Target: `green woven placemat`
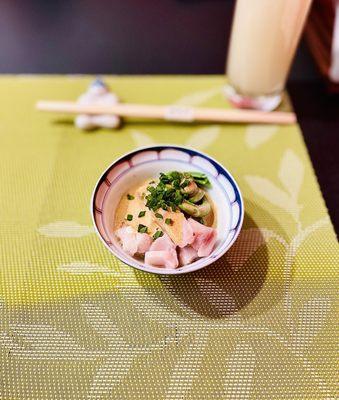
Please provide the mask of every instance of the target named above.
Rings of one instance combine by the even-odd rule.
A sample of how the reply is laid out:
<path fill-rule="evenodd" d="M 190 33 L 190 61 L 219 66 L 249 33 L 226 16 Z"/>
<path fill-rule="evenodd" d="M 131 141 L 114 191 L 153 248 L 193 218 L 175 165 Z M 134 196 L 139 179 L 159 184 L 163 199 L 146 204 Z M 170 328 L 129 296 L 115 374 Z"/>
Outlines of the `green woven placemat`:
<path fill-rule="evenodd" d="M 37 99 L 74 99 L 85 90 L 91 77 L 40 77 L 18 76 L 0 78 L 0 268 L 1 273 L 0 314 L 0 399 L 151 399 L 158 400 L 193 399 L 334 399 L 338 397 L 337 376 L 336 271 L 339 263 L 338 245 L 298 127 L 215 125 L 198 126 L 140 122 L 126 124 L 122 130 L 85 133 L 75 129 L 69 120 L 35 112 L 33 106 Z M 188 145 L 208 153 L 226 166 L 236 178 L 244 195 L 246 213 L 243 230 L 237 242 L 229 253 L 215 264 L 199 272 L 177 277 L 161 277 L 139 272 L 121 263 L 106 250 L 94 233 L 89 212 L 90 196 L 96 181 L 105 167 L 117 157 L 136 147 L 155 143 L 172 143 Z M 125 102 L 174 103 L 228 107 L 220 92 L 224 81 L 221 77 L 111 77 L 106 80 Z"/>

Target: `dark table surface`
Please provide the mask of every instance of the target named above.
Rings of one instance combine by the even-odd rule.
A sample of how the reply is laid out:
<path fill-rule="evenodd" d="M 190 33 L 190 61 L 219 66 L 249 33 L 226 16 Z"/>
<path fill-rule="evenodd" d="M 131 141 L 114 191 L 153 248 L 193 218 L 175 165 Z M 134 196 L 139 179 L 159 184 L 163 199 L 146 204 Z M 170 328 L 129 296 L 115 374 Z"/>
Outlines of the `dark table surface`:
<path fill-rule="evenodd" d="M 322 81 L 316 82 L 292 82 L 287 86 L 302 130 L 303 136 L 307 146 L 319 184 L 338 237 L 339 227 L 339 212 L 338 208 L 339 202 L 339 102 L 339 96 L 326 93 L 325 86 Z"/>

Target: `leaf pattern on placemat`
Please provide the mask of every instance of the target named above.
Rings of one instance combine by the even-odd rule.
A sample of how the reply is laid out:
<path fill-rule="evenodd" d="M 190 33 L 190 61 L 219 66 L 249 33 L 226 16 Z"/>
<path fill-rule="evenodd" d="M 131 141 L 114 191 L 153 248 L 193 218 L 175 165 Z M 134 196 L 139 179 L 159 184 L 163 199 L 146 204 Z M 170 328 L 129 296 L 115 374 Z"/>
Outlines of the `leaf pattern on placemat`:
<path fill-rule="evenodd" d="M 100 399 L 111 391 L 123 378 L 128 372 L 134 359 L 137 355 L 132 346 L 127 343 L 123 337 L 116 323 L 107 316 L 101 308 L 94 304 L 90 304 L 84 303 L 83 310 L 87 321 L 98 334 L 103 336 L 107 341 L 110 349 L 105 353 L 106 359 L 98 368 L 92 382 L 88 395 L 88 399 Z"/>
<path fill-rule="evenodd" d="M 188 346 L 186 351 L 180 358 L 172 371 L 169 386 L 166 392 L 166 399 L 184 399 L 188 394 L 199 372 L 202 362 L 208 338 L 208 333 L 204 332 L 203 334 L 197 335 L 193 338 Z"/>
<path fill-rule="evenodd" d="M 286 191 L 290 194 L 291 197 L 296 203 L 304 177 L 304 167 L 301 161 L 291 149 L 288 149 L 284 154 L 281 162 L 278 175 L 280 180 L 284 186 Z"/>
<path fill-rule="evenodd" d="M 221 94 L 222 89 L 218 85 L 218 87 L 208 89 L 194 92 L 188 94 L 175 101 L 175 104 L 179 105 L 188 106 L 197 106 L 202 104 L 215 96 L 219 94 Z"/>
<path fill-rule="evenodd" d="M 290 213 L 298 224 L 298 228 L 301 229 L 300 216 L 300 212 L 302 208 L 298 203 L 298 195 L 303 180 L 304 168 L 299 158 L 291 150 L 287 150 L 284 154 L 281 160 L 278 175 L 286 191 L 283 190 L 277 186 L 271 181 L 265 177 L 252 175 L 245 175 L 245 179 L 252 190 L 254 192 L 264 198 L 272 204 Z"/>
<path fill-rule="evenodd" d="M 82 225 L 77 222 L 73 221 L 56 221 L 40 227 L 39 226 L 38 231 L 42 236 L 50 237 L 79 238 L 94 233 L 94 229 L 92 226 Z"/>
<path fill-rule="evenodd" d="M 115 322 L 109 318 L 107 314 L 100 307 L 95 304 L 89 303 L 83 303 L 82 307 L 86 320 L 95 331 L 99 334 L 104 336 L 108 340 L 112 341 L 118 345 L 122 346 L 125 342 L 121 335 L 117 326 Z"/>
<path fill-rule="evenodd" d="M 212 281 L 205 279 L 196 279 L 196 283 L 198 287 L 200 292 L 205 296 L 207 301 L 222 315 L 232 315 L 237 311 L 237 307 L 235 301 L 229 293 L 225 292 L 225 290 L 216 283 Z"/>
<path fill-rule="evenodd" d="M 114 388 L 119 384 L 129 371 L 130 368 L 136 356 L 130 349 L 125 348 L 116 353 L 112 352 L 109 357 L 97 370 L 88 393 L 87 399 L 100 400 L 98 399 L 106 398 L 107 395 L 111 393 Z"/>
<path fill-rule="evenodd" d="M 234 270 L 236 270 L 240 267 L 244 265 L 257 250 L 263 245 L 273 238 L 286 247 L 287 245 L 284 239 L 274 232 L 270 230 L 262 228 L 250 228 L 248 229 L 242 229 L 238 238 L 234 245 L 230 248 L 226 254 L 226 259 L 231 265 Z"/>
<path fill-rule="evenodd" d="M 134 360 L 140 355 L 149 353 L 155 350 L 164 349 L 166 345 L 176 340 L 174 337 L 169 338 L 165 336 L 162 340 L 146 343 L 140 343 L 140 334 L 135 328 L 145 330 L 146 321 L 135 314 L 130 314 L 126 309 L 124 317 L 120 314 L 118 320 L 111 319 L 101 308 L 94 304 L 85 303 L 82 307 L 87 321 L 98 334 L 104 337 L 108 345 L 108 349 L 105 353 L 105 360 L 98 368 L 93 379 L 87 399 L 99 399 L 111 392 L 112 389 L 117 386 L 128 373 Z M 134 336 L 139 336 L 136 341 L 134 337 L 126 335 L 126 331 L 133 332 Z M 144 322 L 143 327 L 139 322 Z"/>
<path fill-rule="evenodd" d="M 140 131 L 141 130 L 131 130 L 130 132 L 133 140 L 136 146 L 140 147 L 144 146 L 153 145 L 155 144 L 155 142 L 150 136 L 145 133 Z"/>
<path fill-rule="evenodd" d="M 67 333 L 60 331 L 49 325 L 25 324 L 18 324 L 10 327 L 11 334 L 1 334 L 0 343 L 9 348 L 13 357 L 17 356 L 22 359 L 57 360 L 84 360 L 97 358 L 101 356 L 103 352 L 86 349 L 79 345 L 73 337 Z"/>
<path fill-rule="evenodd" d="M 303 306 L 299 312 L 298 317 L 297 326 L 297 330 L 295 338 L 295 343 L 296 347 L 303 347 L 309 345 L 313 339 L 321 330 L 324 326 L 331 306 L 331 302 L 330 298 L 326 297 L 314 297 L 306 302 Z"/>
<path fill-rule="evenodd" d="M 115 271 L 109 268 L 102 265 L 92 263 L 84 261 L 77 261 L 79 262 L 74 262 L 67 264 L 62 264 L 57 267 L 57 270 L 61 272 L 65 272 L 76 275 L 85 275 L 94 273 L 115 274 Z"/>
<path fill-rule="evenodd" d="M 197 129 L 190 135 L 184 144 L 187 146 L 192 147 L 198 150 L 201 150 L 205 149 L 211 145 L 218 139 L 220 132 L 220 126 L 215 125 L 211 126 Z M 136 146 L 144 146 L 153 145 L 156 143 L 151 136 L 144 132 L 132 130 L 131 133 L 132 138 Z"/>
<path fill-rule="evenodd" d="M 266 178 L 258 176 L 247 175 L 245 178 L 247 182 L 253 191 L 257 194 L 263 197 L 268 201 L 273 204 L 283 209 L 288 212 L 294 211 L 295 203 L 291 199 L 288 194 L 274 184 Z"/>
<path fill-rule="evenodd" d="M 201 150 L 205 149 L 215 142 L 217 140 L 220 133 L 220 127 L 218 126 L 209 126 L 211 127 L 201 128 L 195 131 L 188 139 L 185 144 L 186 145 L 195 149 Z"/>
<path fill-rule="evenodd" d="M 224 386 L 225 396 L 222 398 L 232 400 L 239 399 L 243 400 L 250 399 L 253 385 L 254 372 L 256 363 L 256 356 L 250 344 L 243 341 L 236 345 L 235 349 L 228 359 L 226 377 L 225 376 Z"/>
<path fill-rule="evenodd" d="M 246 129 L 245 136 L 245 141 L 249 148 L 255 149 L 267 141 L 271 138 L 276 134 L 278 130 L 278 126 L 274 125 L 262 125 L 259 124 L 255 125 L 248 125 Z"/>

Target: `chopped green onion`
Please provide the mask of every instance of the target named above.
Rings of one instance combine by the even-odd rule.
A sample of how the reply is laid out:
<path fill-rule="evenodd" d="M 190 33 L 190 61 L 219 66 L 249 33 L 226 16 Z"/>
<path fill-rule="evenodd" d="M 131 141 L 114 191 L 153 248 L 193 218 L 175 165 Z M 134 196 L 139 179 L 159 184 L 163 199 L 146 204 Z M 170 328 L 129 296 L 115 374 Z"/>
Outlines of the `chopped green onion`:
<path fill-rule="evenodd" d="M 158 238 L 163 236 L 163 232 L 159 230 L 160 231 L 155 231 L 157 232 L 153 235 L 153 239 L 155 240 L 158 239 Z"/>
<path fill-rule="evenodd" d="M 187 179 L 186 179 L 181 183 L 180 187 L 183 188 L 184 188 L 189 185 L 190 181 Z"/>
<path fill-rule="evenodd" d="M 129 200 L 133 200 L 135 197 L 133 195 L 129 194 L 127 194 L 127 199 Z"/>
<path fill-rule="evenodd" d="M 141 233 L 147 233 L 148 228 L 147 227 L 147 226 L 140 224 L 138 226 L 138 232 Z"/>
<path fill-rule="evenodd" d="M 164 219 L 163 218 L 162 214 L 158 213 L 155 213 L 156 218 L 160 219 Z"/>
<path fill-rule="evenodd" d="M 156 192 L 156 188 L 152 186 L 148 186 L 147 189 L 150 193 L 155 193 Z"/>
<path fill-rule="evenodd" d="M 167 218 L 166 217 L 165 222 L 167 225 L 172 225 L 173 224 L 173 220 L 169 218 Z"/>
<path fill-rule="evenodd" d="M 189 198 L 189 193 L 185 193 L 184 188 L 194 181 L 199 187 L 210 187 L 211 185 L 207 175 L 199 172 L 184 172 L 173 171 L 166 173 L 160 173 L 159 181 L 153 186 L 147 186 L 147 194 L 145 195 L 146 205 L 147 208 L 155 212 L 160 209 L 167 211 L 169 210 L 176 211 L 183 202 L 185 200 Z M 157 218 L 163 218 L 157 215 L 156 215 Z"/>
<path fill-rule="evenodd" d="M 128 221 L 132 221 L 133 219 L 133 215 L 129 214 L 126 216 L 126 218 Z"/>
<path fill-rule="evenodd" d="M 140 211 L 138 215 L 139 218 L 144 217 L 146 213 L 146 211 Z"/>

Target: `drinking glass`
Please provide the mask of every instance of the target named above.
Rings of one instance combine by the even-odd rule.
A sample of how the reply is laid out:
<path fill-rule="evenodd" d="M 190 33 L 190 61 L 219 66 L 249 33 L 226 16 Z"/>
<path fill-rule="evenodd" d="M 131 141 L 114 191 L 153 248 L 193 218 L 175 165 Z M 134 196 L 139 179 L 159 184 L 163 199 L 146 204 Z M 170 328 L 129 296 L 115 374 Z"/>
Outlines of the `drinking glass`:
<path fill-rule="evenodd" d="M 231 35 L 227 66 L 228 84 L 226 88 L 226 94 L 233 105 L 242 108 L 250 108 L 268 111 L 275 109 L 280 103 L 282 94 L 293 57 L 295 53 L 312 0 L 237 0 L 235 10 Z"/>

